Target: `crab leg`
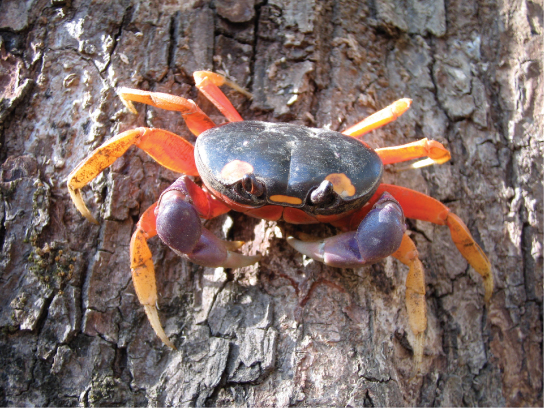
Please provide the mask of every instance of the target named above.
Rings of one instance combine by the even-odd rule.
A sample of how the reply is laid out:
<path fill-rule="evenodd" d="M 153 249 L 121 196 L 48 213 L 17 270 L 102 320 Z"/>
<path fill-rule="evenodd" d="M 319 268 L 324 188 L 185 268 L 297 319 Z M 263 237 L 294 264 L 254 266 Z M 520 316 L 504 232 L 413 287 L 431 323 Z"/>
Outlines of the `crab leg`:
<path fill-rule="evenodd" d="M 245 256 L 233 251 L 241 246 L 242 242 L 238 241 L 232 242 L 222 241 L 201 225 L 200 218 L 211 218 L 227 212 L 231 209 L 199 187 L 186 176 L 182 176 L 162 194 L 158 202 L 145 211 L 137 225 L 130 244 L 131 270 L 136 293 L 140 302 L 143 306 L 150 322 L 157 335 L 166 345 L 175 348 L 166 335 L 160 322 L 156 306 L 158 299 L 155 275 L 151 252 L 146 241 L 156 235 L 177 253 L 193 262 L 204 266 L 236 268 L 251 265 L 259 260 L 261 256 Z"/>
<path fill-rule="evenodd" d="M 148 245 L 147 240 L 157 235 L 155 211 L 157 203 L 155 203 L 144 212 L 140 219 L 132 236 L 130 247 L 131 270 L 132 278 L 136 293 L 139 301 L 143 306 L 149 321 L 154 330 L 157 335 L 165 344 L 174 349 L 176 348 L 165 333 L 159 318 L 157 308 L 158 297 L 156 283 L 154 267 L 152 259 L 152 255 Z"/>
<path fill-rule="evenodd" d="M 204 131 L 216 126 L 212 120 L 198 107 L 194 101 L 177 96 L 164 93 L 145 91 L 123 87 L 117 90 L 123 104 L 133 113 L 138 114 L 132 102 L 139 102 L 162 109 L 180 112 L 186 123 L 190 131 L 197 136 Z"/>
<path fill-rule="evenodd" d="M 424 160 L 414 163 L 411 167 L 416 168 L 431 164 L 442 164 L 450 160 L 451 156 L 448 150 L 440 143 L 436 141 L 425 138 L 418 141 L 399 146 L 380 148 L 375 150 L 382 160 L 384 165 L 411 160 L 413 159 L 427 156 L 431 161 Z"/>
<path fill-rule="evenodd" d="M 395 120 L 408 110 L 411 104 L 411 99 L 405 98 L 396 101 L 390 105 L 366 118 L 366 119 L 347 129 L 342 132 L 345 135 L 355 137 L 359 137 L 371 131 L 381 127 Z"/>
<path fill-rule="evenodd" d="M 458 216 L 451 212 L 449 208 L 437 200 L 419 192 L 407 188 L 386 184 L 381 184 L 372 198 L 362 209 L 351 217 L 348 228 L 356 228 L 361 219 L 363 219 L 373 204 L 378 201 L 384 192 L 390 193 L 401 205 L 407 218 L 417 219 L 440 225 L 446 225 L 449 227 L 452 239 L 459 251 L 472 267 L 482 276 L 485 293 L 484 300 L 489 301 L 493 292 L 494 285 L 490 262 L 484 252 L 474 240 L 465 224 Z"/>
<path fill-rule="evenodd" d="M 147 153 L 163 166 L 174 171 L 196 176 L 198 172 L 194 161 L 194 147 L 188 141 L 173 133 L 161 129 L 138 128 L 126 131 L 112 138 L 96 149 L 69 174 L 67 184 L 70 195 L 74 203 L 83 216 L 93 223 L 97 223 L 87 208 L 82 198 L 80 189 L 90 182 L 101 172 L 126 152 L 131 145 L 136 145 Z"/>
<path fill-rule="evenodd" d="M 427 325 L 427 315 L 425 295 L 425 281 L 424 270 L 414 243 L 410 238 L 405 232 L 399 249 L 391 255 L 410 268 L 406 280 L 406 304 L 411 331 L 415 336 L 414 355 L 417 366 L 422 361 L 424 341 L 424 335 Z"/>
<path fill-rule="evenodd" d="M 299 241 L 289 236 L 287 240 L 290 245 L 303 254 L 313 259 L 335 267 L 344 268 L 355 267 L 376 262 L 396 252 L 401 244 L 405 229 L 403 212 L 397 201 L 389 194 L 385 192 L 374 205 L 372 209 L 362 221 L 356 230 L 321 240 L 310 242 Z"/>
<path fill-rule="evenodd" d="M 192 74 L 195 80 L 195 85 L 220 111 L 230 122 L 243 121 L 243 119 L 225 95 L 219 88 L 219 86 L 226 85 L 245 95 L 246 96 L 251 99 L 252 95 L 248 92 L 233 82 L 218 74 L 207 71 L 197 71 Z"/>
<path fill-rule="evenodd" d="M 375 149 L 382 160 L 384 164 L 388 164 L 406 161 L 427 156 L 428 158 L 412 164 L 409 168 L 419 168 L 434 164 L 442 164 L 450 160 L 451 156 L 448 150 L 443 145 L 438 142 L 424 138 L 424 139 L 406 145 Z M 368 117 L 357 124 L 343 131 L 343 134 L 354 137 L 359 137 L 369 132 L 385 125 L 395 120 L 408 110 L 412 101 L 409 99 L 400 99 L 383 109 Z"/>

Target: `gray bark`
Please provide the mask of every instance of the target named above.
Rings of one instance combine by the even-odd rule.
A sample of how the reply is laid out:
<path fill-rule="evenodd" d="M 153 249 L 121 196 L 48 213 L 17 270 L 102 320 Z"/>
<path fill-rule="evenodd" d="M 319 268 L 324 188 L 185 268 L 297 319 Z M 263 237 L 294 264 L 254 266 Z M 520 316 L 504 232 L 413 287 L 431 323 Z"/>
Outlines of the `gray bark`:
<path fill-rule="evenodd" d="M 543 171 L 542 0 L 360 1 L 269 0 L 117 1 L 4 0 L 0 5 L 0 159 L 2 163 L 0 186 L 0 405 L 260 405 L 402 406 L 423 405 L 542 406 L 542 297 Z M 323 236 L 335 234 L 331 226 L 297 226 L 261 221 L 231 213 L 206 224 L 222 238 L 245 240 L 244 254 L 264 254 L 258 266 L 232 271 L 200 267 L 181 260 L 155 238 L 150 242 L 158 275 L 161 319 L 179 351 L 168 350 L 155 336 L 135 296 L 129 273 L 128 246 L 135 221 L 178 175 L 162 168 L 135 147 L 85 189 L 85 200 L 101 222 L 97 227 L 85 221 L 71 204 L 65 185 L 66 176 L 88 153 L 116 133 L 138 126 L 164 127 L 194 141 L 178 114 L 138 105 L 138 115 L 129 114 L 114 93 L 119 85 L 192 97 L 217 123 L 225 120 L 194 88 L 191 73 L 199 68 L 225 73 L 254 94 L 252 102 L 232 91 L 227 94 L 246 119 L 283 121 L 341 130 L 399 98 L 412 97 L 414 107 L 398 121 L 368 135 L 365 140 L 373 147 L 398 145 L 426 137 L 443 142 L 452 152 L 451 163 L 399 173 L 389 166 L 383 180 L 421 191 L 441 200 L 462 217 L 492 262 L 496 285 L 490 304 L 484 304 L 481 280 L 453 246 L 447 228 L 416 221 L 407 222 L 426 270 L 428 318 L 422 374 L 413 376 L 412 337 L 404 303 L 405 267 L 391 258 L 366 268 L 341 270 L 306 261 L 284 242 L 285 236 L 302 232 Z"/>

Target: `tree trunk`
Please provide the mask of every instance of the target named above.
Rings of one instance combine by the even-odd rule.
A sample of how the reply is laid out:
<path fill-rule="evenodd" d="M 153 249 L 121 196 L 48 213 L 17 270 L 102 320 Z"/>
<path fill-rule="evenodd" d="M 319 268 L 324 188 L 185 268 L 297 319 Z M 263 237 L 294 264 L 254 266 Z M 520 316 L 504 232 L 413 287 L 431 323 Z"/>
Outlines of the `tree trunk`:
<path fill-rule="evenodd" d="M 542 406 L 542 299 L 543 171 L 542 0 L 360 1 L 268 0 L 117 1 L 83 0 L 4 0 L 0 5 L 0 134 L 2 167 L 0 189 L 0 359 L 1 405 L 210 405 L 395 406 L 416 405 Z M 336 269 L 305 259 L 285 243 L 285 236 L 303 233 L 329 237 L 337 232 L 330 225 L 298 226 L 253 219 L 233 212 L 205 224 L 224 239 L 246 240 L 242 253 L 264 255 L 259 265 L 238 270 L 204 268 L 182 260 L 156 238 L 150 241 L 158 277 L 160 316 L 177 352 L 165 347 L 154 334 L 137 299 L 131 282 L 128 249 L 131 234 L 140 215 L 178 175 L 161 167 L 135 147 L 92 182 L 83 195 L 100 225 L 89 224 L 75 209 L 66 190 L 66 176 L 92 150 L 117 133 L 138 126 L 162 127 L 194 141 L 178 113 L 137 105 L 138 115 L 128 113 L 115 93 L 122 86 L 170 93 L 194 99 L 218 124 L 225 120 L 194 88 L 191 72 L 204 69 L 224 73 L 254 94 L 252 101 L 233 91 L 226 91 L 244 118 L 290 123 L 341 130 L 401 97 L 413 98 L 413 108 L 397 121 L 364 137 L 371 147 L 399 145 L 425 137 L 443 142 L 452 152 L 452 160 L 441 166 L 399 172 L 400 165 L 387 166 L 383 181 L 419 190 L 445 203 L 463 219 L 492 262 L 496 289 L 490 303 L 484 303 L 482 281 L 455 249 L 447 228 L 413 220 L 406 221 L 426 270 L 428 321 L 421 374 L 415 373 L 411 334 L 404 299 L 407 268 L 391 258 L 361 269 Z"/>

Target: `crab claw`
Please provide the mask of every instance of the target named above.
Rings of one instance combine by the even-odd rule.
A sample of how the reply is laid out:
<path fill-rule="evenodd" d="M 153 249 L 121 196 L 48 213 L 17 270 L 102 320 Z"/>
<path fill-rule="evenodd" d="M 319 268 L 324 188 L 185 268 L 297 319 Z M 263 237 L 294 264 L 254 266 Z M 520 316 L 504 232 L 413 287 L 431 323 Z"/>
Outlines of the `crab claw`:
<path fill-rule="evenodd" d="M 131 269 L 134 287 L 139 301 L 144 307 L 148 319 L 156 334 L 165 344 L 174 349 L 174 345 L 168 338 L 161 324 L 157 309 L 158 295 L 152 255 L 148 245 L 147 240 L 157 235 L 177 253 L 195 263 L 205 266 L 235 268 L 247 266 L 259 261 L 260 256 L 246 256 L 232 251 L 239 248 L 244 242 L 238 241 L 230 242 L 222 241 L 202 226 L 200 217 L 205 214 L 209 219 L 228 211 L 228 207 L 217 203 L 187 177 L 181 177 L 163 193 L 160 200 L 145 211 L 137 225 L 131 240 L 130 249 Z"/>
<path fill-rule="evenodd" d="M 157 233 L 163 242 L 180 255 L 195 263 L 203 266 L 235 268 L 248 266 L 260 260 L 260 255 L 252 256 L 246 256 L 229 250 L 239 244 L 226 243 L 202 226 L 199 215 L 191 203 L 189 203 L 184 193 L 178 190 L 169 190 L 164 193 L 158 206 L 156 212 L 157 219 L 156 223 Z"/>
<path fill-rule="evenodd" d="M 298 251 L 311 258 L 331 266 L 342 268 L 355 267 L 376 262 L 394 253 L 400 246 L 405 229 L 403 211 L 397 201 L 388 193 L 384 193 L 361 223 L 356 231 L 344 233 L 327 239 L 311 242 L 303 242 L 291 237 L 287 237 L 287 242 Z"/>

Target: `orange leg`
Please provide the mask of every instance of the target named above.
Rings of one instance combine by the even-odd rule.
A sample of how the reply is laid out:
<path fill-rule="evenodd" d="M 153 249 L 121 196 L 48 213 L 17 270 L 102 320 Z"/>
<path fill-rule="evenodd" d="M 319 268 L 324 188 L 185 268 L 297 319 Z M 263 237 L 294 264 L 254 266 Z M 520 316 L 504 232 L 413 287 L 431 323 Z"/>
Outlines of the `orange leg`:
<path fill-rule="evenodd" d="M 398 100 L 392 104 L 368 117 L 357 124 L 343 131 L 342 133 L 348 136 L 359 137 L 371 131 L 381 127 L 395 120 L 408 110 L 412 101 L 406 98 Z"/>
<path fill-rule="evenodd" d="M 230 122 L 242 121 L 243 119 L 225 95 L 219 88 L 219 86 L 226 85 L 245 95 L 246 96 L 251 99 L 252 95 L 233 82 L 218 74 L 207 71 L 197 71 L 193 73 L 196 86 L 220 111 Z"/>
<path fill-rule="evenodd" d="M 165 344 L 174 349 L 176 348 L 166 335 L 159 319 L 157 308 L 158 297 L 154 267 L 151 252 L 147 243 L 147 240 L 157 235 L 156 224 L 155 210 L 157 202 L 144 212 L 136 226 L 136 229 L 132 236 L 130 247 L 131 270 L 133 282 L 139 302 L 143 305 L 147 316 L 156 334 Z"/>
<path fill-rule="evenodd" d="M 118 158 L 123 155 L 130 146 L 135 145 L 139 147 L 151 156 L 160 164 L 174 171 L 190 175 L 197 176 L 198 172 L 194 160 L 194 148 L 190 142 L 175 134 L 161 129 L 137 128 L 122 133 L 110 139 L 95 150 L 70 173 L 67 184 L 69 192 L 74 203 L 80 212 L 91 222 L 97 223 L 83 201 L 80 190 L 106 168 L 112 164 Z"/>
<path fill-rule="evenodd" d="M 421 165 L 434 164 L 442 164 L 450 160 L 451 156 L 449 152 L 441 143 L 425 138 L 418 141 L 410 143 L 400 146 L 381 148 L 375 150 L 382 160 L 384 165 L 411 160 L 413 159 L 427 156 L 431 161 L 429 162 L 425 160 L 416 163 L 411 167 L 424 167 Z"/>
<path fill-rule="evenodd" d="M 361 221 L 384 192 L 390 193 L 400 204 L 407 218 L 418 219 L 440 225 L 445 225 L 449 227 L 453 242 L 466 260 L 482 276 L 485 292 L 485 301 L 489 301 L 493 292 L 494 283 L 490 263 L 486 255 L 474 240 L 464 222 L 447 207 L 439 201 L 419 192 L 407 188 L 386 184 L 381 184 L 371 200 L 360 210 L 350 217 L 349 222 L 342 220 L 337 225 L 350 229 L 356 229 Z"/>
<path fill-rule="evenodd" d="M 190 131 L 197 136 L 204 131 L 216 126 L 212 120 L 198 107 L 194 101 L 173 95 L 164 93 L 143 91 L 141 90 L 127 88 L 122 88 L 118 89 L 118 93 L 125 106 L 133 113 L 138 114 L 132 102 L 138 102 L 163 109 L 180 112 L 186 123 Z"/>
<path fill-rule="evenodd" d="M 417 367 L 421 363 L 423 354 L 424 339 L 424 335 L 427 325 L 427 316 L 425 294 L 425 281 L 424 270 L 414 243 L 410 238 L 405 232 L 399 249 L 391 255 L 410 268 L 406 280 L 406 303 L 410 327 L 415 336 L 414 355 Z"/>
<path fill-rule="evenodd" d="M 450 153 L 446 150 L 442 144 L 425 138 L 419 141 L 400 146 L 376 149 L 376 151 L 382 160 L 384 164 L 388 164 L 406 161 L 427 156 L 429 159 L 419 161 L 411 165 L 410 168 L 419 168 L 434 164 L 442 164 L 448 161 L 451 157 Z M 359 137 L 369 132 L 385 125 L 395 120 L 408 110 L 411 104 L 411 99 L 401 99 L 342 132 L 343 134 L 354 137 Z"/>
<path fill-rule="evenodd" d="M 130 243 L 130 254 L 132 278 L 139 302 L 143 305 L 151 325 L 159 338 L 168 346 L 175 348 L 166 335 L 159 319 L 157 308 L 158 299 L 155 272 L 151 252 L 147 243 L 148 239 L 158 235 L 163 242 L 191 261 L 205 266 L 235 268 L 247 266 L 258 261 L 261 256 L 245 256 L 234 251 L 244 244 L 240 241 L 229 242 L 218 239 L 201 225 L 201 217 L 211 218 L 227 212 L 231 209 L 203 190 L 186 176 L 182 176 L 162 194 L 158 202 L 154 204 L 144 212 L 137 224 Z"/>

